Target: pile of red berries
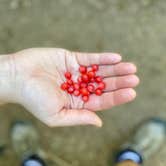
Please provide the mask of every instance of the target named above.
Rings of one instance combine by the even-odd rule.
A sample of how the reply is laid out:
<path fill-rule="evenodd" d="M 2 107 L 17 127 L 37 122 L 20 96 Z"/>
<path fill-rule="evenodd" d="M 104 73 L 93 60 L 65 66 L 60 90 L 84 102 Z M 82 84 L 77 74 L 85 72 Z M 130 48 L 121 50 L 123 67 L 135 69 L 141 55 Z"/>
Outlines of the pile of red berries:
<path fill-rule="evenodd" d="M 61 89 L 72 95 L 77 96 L 81 96 L 83 101 L 86 102 L 88 101 L 91 94 L 95 94 L 99 96 L 102 95 L 103 92 L 106 86 L 101 76 L 97 76 L 96 73 L 97 72 L 99 68 L 98 65 L 94 65 L 96 64 L 92 65 L 90 66 L 92 67 L 80 66 L 79 69 L 80 75 L 77 79 L 77 81 L 73 81 L 72 79 L 72 75 L 71 73 L 67 71 L 64 75 L 67 81 L 61 84 Z"/>

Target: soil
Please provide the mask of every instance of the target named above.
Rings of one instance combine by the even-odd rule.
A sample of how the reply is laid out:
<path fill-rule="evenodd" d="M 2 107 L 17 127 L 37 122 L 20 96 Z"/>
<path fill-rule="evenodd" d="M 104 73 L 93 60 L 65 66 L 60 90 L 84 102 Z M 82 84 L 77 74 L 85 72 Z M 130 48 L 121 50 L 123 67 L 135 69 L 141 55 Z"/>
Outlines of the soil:
<path fill-rule="evenodd" d="M 83 127 L 49 128 L 41 123 L 31 115 L 21 106 L 12 104 L 5 105 L 0 107 L 0 143 L 6 145 L 6 151 L 0 152 L 0 165 L 5 166 L 15 166 L 19 165 L 19 161 L 12 148 L 10 141 L 10 126 L 14 120 L 30 120 L 38 129 L 41 139 L 41 147 L 49 152 L 51 156 L 56 156 L 73 166 L 112 166 L 113 154 L 119 149 L 120 145 L 128 139 L 142 122 L 152 117 L 156 117 L 166 118 L 166 101 L 165 103 L 166 93 L 165 87 L 166 79 L 166 22 L 166 0 L 85 0 L 12 0 L 0 0 L 0 54 L 4 54 L 31 47 L 61 47 L 72 50 L 94 52 L 110 51 L 122 53 L 124 61 L 133 61 L 138 67 L 138 74 L 141 80 L 141 85 L 137 88 L 138 94 L 137 99 L 131 103 L 99 113 L 103 120 L 104 124 L 102 128 L 97 128 L 89 126 Z M 158 153 L 145 164 L 145 166 L 157 165 L 162 166 L 166 165 L 166 143 Z M 63 163 L 58 165 L 65 166 Z"/>

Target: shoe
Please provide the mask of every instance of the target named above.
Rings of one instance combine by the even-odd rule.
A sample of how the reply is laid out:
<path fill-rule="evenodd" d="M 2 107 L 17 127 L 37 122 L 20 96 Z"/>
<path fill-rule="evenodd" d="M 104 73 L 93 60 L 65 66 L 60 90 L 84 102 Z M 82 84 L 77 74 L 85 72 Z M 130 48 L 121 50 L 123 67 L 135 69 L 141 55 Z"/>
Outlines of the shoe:
<path fill-rule="evenodd" d="M 44 161 L 40 156 L 39 158 L 40 150 L 39 141 L 39 137 L 36 128 L 29 122 L 22 121 L 18 121 L 14 123 L 13 122 L 10 132 L 12 145 L 17 155 L 20 159 L 22 163 L 22 166 L 44 166 L 46 165 Z"/>
<path fill-rule="evenodd" d="M 162 120 L 158 118 L 154 118 L 152 119 L 147 121 L 142 125 L 139 128 L 132 139 L 127 144 L 123 145 L 123 149 L 117 156 L 116 161 L 117 163 L 120 162 L 124 161 L 129 160 L 133 161 L 138 164 L 142 164 L 144 159 L 145 160 L 146 160 L 150 158 L 156 152 L 157 152 L 164 142 L 166 138 L 166 121 Z"/>

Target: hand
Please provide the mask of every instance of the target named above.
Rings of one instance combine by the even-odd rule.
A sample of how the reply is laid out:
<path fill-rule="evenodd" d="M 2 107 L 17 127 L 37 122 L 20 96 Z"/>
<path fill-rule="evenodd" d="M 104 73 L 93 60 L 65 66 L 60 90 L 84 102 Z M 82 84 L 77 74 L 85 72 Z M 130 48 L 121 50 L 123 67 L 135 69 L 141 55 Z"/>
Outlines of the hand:
<path fill-rule="evenodd" d="M 138 77 L 134 75 L 136 68 L 134 64 L 121 62 L 121 56 L 113 53 L 97 53 L 93 54 L 85 53 L 71 52 L 63 49 L 45 48 L 34 48 L 25 50 L 9 55 L 7 62 L 10 69 L 9 75 L 12 74 L 8 78 L 8 82 L 12 83 L 9 94 L 6 98 L 6 102 L 13 102 L 21 104 L 40 120 L 49 126 L 66 126 L 75 125 L 90 124 L 98 126 L 102 125 L 101 119 L 96 115 L 95 111 L 109 109 L 113 107 L 133 100 L 137 94 L 132 88 L 136 86 L 139 82 Z M 60 86 L 63 81 L 64 83 L 64 71 L 70 71 L 73 75 L 73 77 L 77 77 L 79 73 L 78 71 L 79 65 L 88 66 L 92 64 L 99 64 L 99 70 L 97 74 L 103 76 L 106 83 L 106 88 L 104 93 L 100 96 L 92 95 L 87 103 L 85 103 L 78 97 L 72 96 L 61 90 Z"/>

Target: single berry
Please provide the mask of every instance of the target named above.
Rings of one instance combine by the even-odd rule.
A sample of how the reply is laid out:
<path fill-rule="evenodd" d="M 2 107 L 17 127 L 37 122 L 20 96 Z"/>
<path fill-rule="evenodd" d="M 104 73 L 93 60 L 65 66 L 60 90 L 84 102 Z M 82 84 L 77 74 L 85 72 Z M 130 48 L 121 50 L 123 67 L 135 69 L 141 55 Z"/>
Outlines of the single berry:
<path fill-rule="evenodd" d="M 89 71 L 87 74 L 89 78 L 90 79 L 95 77 L 95 72 L 93 71 Z"/>
<path fill-rule="evenodd" d="M 102 82 L 102 77 L 98 76 L 96 78 L 95 76 L 95 81 L 98 83 Z"/>
<path fill-rule="evenodd" d="M 89 80 L 88 75 L 87 74 L 83 74 L 82 77 L 82 81 L 84 82 L 88 82 Z"/>
<path fill-rule="evenodd" d="M 63 90 L 67 90 L 68 88 L 68 84 L 66 83 L 62 83 L 61 86 L 62 91 Z"/>
<path fill-rule="evenodd" d="M 82 100 L 85 102 L 87 102 L 89 100 L 89 96 L 82 96 Z"/>
<path fill-rule="evenodd" d="M 99 84 L 98 82 L 98 89 L 104 90 L 106 86 L 104 82 L 100 82 Z"/>
<path fill-rule="evenodd" d="M 86 73 L 87 71 L 87 67 L 85 66 L 80 66 L 79 69 L 80 73 Z"/>
<path fill-rule="evenodd" d="M 73 95 L 75 96 L 79 96 L 80 95 L 80 91 L 78 90 L 74 90 Z"/>
<path fill-rule="evenodd" d="M 81 88 L 86 88 L 87 87 L 87 83 L 82 82 L 80 85 Z"/>
<path fill-rule="evenodd" d="M 68 86 L 69 85 L 73 85 L 73 81 L 69 79 L 67 81 Z"/>
<path fill-rule="evenodd" d="M 95 94 L 99 96 L 102 95 L 102 90 L 100 89 L 96 89 L 95 92 Z"/>
<path fill-rule="evenodd" d="M 82 88 L 81 90 L 80 88 L 80 93 L 84 96 L 90 95 L 89 94 L 89 90 L 88 92 L 87 88 Z"/>
<path fill-rule="evenodd" d="M 78 77 L 78 80 L 77 78 L 78 83 L 82 83 L 83 82 L 82 77 Z"/>
<path fill-rule="evenodd" d="M 94 64 L 92 66 L 92 70 L 94 71 L 98 71 L 99 68 L 98 65 Z"/>
<path fill-rule="evenodd" d="M 94 83 L 92 82 L 95 82 L 95 78 L 91 78 L 90 81 L 90 82 Z"/>
<path fill-rule="evenodd" d="M 93 93 L 95 89 L 94 85 L 90 84 L 87 86 L 88 91 L 91 93 Z"/>
<path fill-rule="evenodd" d="M 70 86 L 67 91 L 68 91 L 69 94 L 72 94 L 74 91 L 74 87 L 72 86 Z"/>
<path fill-rule="evenodd" d="M 74 83 L 73 85 L 75 90 L 79 90 L 80 88 L 79 84 L 78 83 Z"/>
<path fill-rule="evenodd" d="M 71 73 L 70 72 L 66 72 L 65 75 L 66 79 L 71 79 Z"/>

